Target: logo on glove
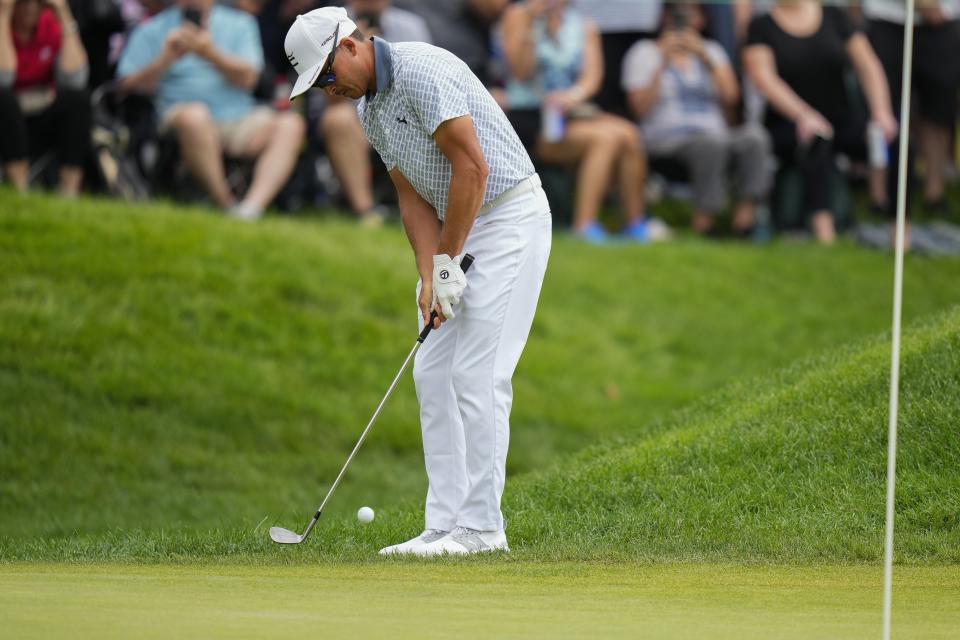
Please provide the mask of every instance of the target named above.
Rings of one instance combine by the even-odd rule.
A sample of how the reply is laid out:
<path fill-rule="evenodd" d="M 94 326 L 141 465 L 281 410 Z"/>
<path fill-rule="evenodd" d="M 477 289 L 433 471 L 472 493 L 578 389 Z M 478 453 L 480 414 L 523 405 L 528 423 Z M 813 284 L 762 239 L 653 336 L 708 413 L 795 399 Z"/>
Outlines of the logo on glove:
<path fill-rule="evenodd" d="M 442 270 L 439 275 L 441 279 L 441 280 L 445 280 L 449 278 L 449 272 L 446 270 Z"/>

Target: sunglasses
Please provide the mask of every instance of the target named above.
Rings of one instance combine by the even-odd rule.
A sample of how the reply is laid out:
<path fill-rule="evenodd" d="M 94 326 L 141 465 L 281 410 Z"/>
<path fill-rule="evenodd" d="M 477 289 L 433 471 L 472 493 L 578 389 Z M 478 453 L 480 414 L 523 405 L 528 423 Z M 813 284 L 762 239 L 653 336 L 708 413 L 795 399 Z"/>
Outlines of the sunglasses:
<path fill-rule="evenodd" d="M 339 22 L 333 34 L 333 39 L 334 45 L 326 65 L 321 71 L 316 81 L 313 86 L 320 89 L 333 85 L 336 81 L 336 77 L 333 71 L 333 65 L 338 46 Z"/>

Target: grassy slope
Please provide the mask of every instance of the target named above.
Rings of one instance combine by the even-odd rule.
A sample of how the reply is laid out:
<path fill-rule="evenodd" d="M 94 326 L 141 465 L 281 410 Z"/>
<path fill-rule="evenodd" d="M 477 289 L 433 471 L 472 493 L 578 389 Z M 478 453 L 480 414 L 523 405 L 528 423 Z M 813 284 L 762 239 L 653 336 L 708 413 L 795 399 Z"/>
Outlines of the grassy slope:
<path fill-rule="evenodd" d="M 295 527 L 322 493 L 411 342 L 409 251 L 396 229 L 370 234 L 344 224 L 273 221 L 253 228 L 201 214 L 92 201 L 66 205 L 46 199 L 19 200 L 0 193 L 0 404 L 11 409 L 0 415 L 0 534 L 12 538 L 90 533 L 71 548 L 6 543 L 5 556 L 69 554 L 150 557 L 245 551 L 270 554 L 250 532 L 261 519 L 287 514 Z M 832 250 L 784 245 L 761 249 L 686 243 L 660 247 L 593 249 L 558 239 L 537 323 L 519 374 L 510 465 L 514 472 L 543 467 L 559 454 L 616 433 L 639 439 L 637 460 L 650 460 L 652 450 L 683 443 L 655 435 L 680 419 L 661 420 L 669 411 L 735 380 L 749 379 L 807 354 L 879 331 L 888 323 L 889 257 L 846 248 Z M 637 498 L 629 483 L 596 475 L 599 463 L 556 472 L 510 488 L 507 498 L 516 538 L 536 549 L 540 542 L 593 525 L 632 536 L 631 554 L 698 555 L 732 551 L 744 557 L 785 555 L 748 539 L 730 540 L 729 524 L 716 545 L 695 534 L 705 520 L 691 519 L 673 538 L 639 527 L 639 510 L 617 524 L 609 517 Z M 335 511 L 348 511 L 365 501 L 379 508 L 422 487 L 414 404 L 409 381 L 394 399 L 338 497 Z M 918 317 L 954 302 L 960 262 L 911 260 L 907 272 L 907 317 Z M 416 514 L 400 506 L 382 511 L 375 526 L 350 534 L 345 554 L 360 553 L 415 523 Z M 738 418 L 724 412 L 714 425 L 716 400 L 689 414 L 699 430 L 723 429 Z M 567 473 L 612 483 L 580 498 Z M 807 547 L 800 554 L 850 558 L 850 547 Z M 749 439 L 716 447 L 733 463 L 741 444 L 762 445 Z M 208 547 L 197 542 L 217 523 L 229 529 Z M 350 524 L 341 520 L 318 539 L 336 540 Z M 663 508 L 658 524 L 684 503 L 680 496 Z M 563 554 L 577 556 L 576 540 L 567 536 Z M 561 505 L 564 525 L 552 522 L 550 510 Z M 156 536 L 161 525 L 178 531 L 171 537 Z M 682 476 L 684 460 L 678 453 L 673 471 Z M 779 422 L 789 428 L 793 416 L 777 413 Z M 717 473 L 729 479 L 744 471 L 739 468 Z"/>
<path fill-rule="evenodd" d="M 302 636 L 396 638 L 449 638 L 453 636 L 512 638 L 691 638 L 780 640 L 817 638 L 872 639 L 880 635 L 881 570 L 868 567 L 745 567 L 724 565 L 634 566 L 512 563 L 468 566 L 142 567 L 21 566 L 0 568 L 0 612 L 7 636 L 21 639 L 70 637 L 76 639 L 201 637 L 206 638 L 269 638 Z M 899 639 L 955 639 L 960 617 L 956 603 L 960 593 L 960 568 L 898 568 L 892 632 Z"/>

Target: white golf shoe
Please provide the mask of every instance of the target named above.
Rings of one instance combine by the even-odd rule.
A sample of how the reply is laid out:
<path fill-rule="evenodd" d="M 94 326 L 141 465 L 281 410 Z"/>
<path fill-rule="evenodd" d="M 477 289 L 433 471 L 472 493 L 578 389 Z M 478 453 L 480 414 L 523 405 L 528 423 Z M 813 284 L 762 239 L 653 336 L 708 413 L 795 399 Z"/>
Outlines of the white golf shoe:
<path fill-rule="evenodd" d="M 419 535 L 409 540 L 402 543 L 386 547 L 380 550 L 379 554 L 384 556 L 398 554 L 415 554 L 419 548 L 426 546 L 447 536 L 449 532 L 441 530 L 431 529 L 426 529 Z"/>
<path fill-rule="evenodd" d="M 464 555 L 496 551 L 509 551 L 505 530 L 491 531 L 481 531 L 458 526 L 446 536 L 416 549 L 414 553 L 421 556 L 452 555 Z"/>

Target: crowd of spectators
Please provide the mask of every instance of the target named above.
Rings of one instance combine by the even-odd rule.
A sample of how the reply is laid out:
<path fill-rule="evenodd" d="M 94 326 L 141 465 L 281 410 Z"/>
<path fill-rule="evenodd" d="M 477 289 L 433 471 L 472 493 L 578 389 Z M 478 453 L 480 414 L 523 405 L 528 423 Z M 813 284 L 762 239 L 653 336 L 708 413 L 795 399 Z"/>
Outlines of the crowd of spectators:
<path fill-rule="evenodd" d="M 98 116 L 104 95 L 150 101 L 149 128 L 176 151 L 176 164 L 225 214 L 254 221 L 291 185 L 308 200 L 323 190 L 365 225 L 378 226 L 389 215 L 388 200 L 376 187 L 382 169 L 367 145 L 352 102 L 318 93 L 290 104 L 290 69 L 283 50 L 284 34 L 298 15 L 322 5 L 344 4 L 362 31 L 392 41 L 426 41 L 448 49 L 463 59 L 494 94 L 540 169 L 570 176 L 548 195 L 571 203 L 570 231 L 587 242 L 604 242 L 615 232 L 642 243 L 666 235 L 650 215 L 648 174 L 682 185 L 693 210 L 691 228 L 699 234 L 715 233 L 724 214 L 734 235 L 747 236 L 771 214 L 778 220 L 777 191 L 790 191 L 801 222 L 821 243 L 833 242 L 841 216 L 837 195 L 851 176 L 862 181 L 872 213 L 890 216 L 895 194 L 902 85 L 904 2 L 897 0 L 821 4 L 812 0 L 714 3 L 662 2 L 655 0 L 79 0 L 0 0 L 0 113 L 6 133 L 0 139 L 2 176 L 19 190 L 27 190 L 45 166 L 48 180 L 66 197 L 115 182 L 94 151 L 94 127 L 131 126 L 127 110 Z M 915 38 L 910 167 L 923 208 L 938 215 L 951 216 L 944 186 L 954 166 L 960 66 L 960 0 L 919 2 Z M 246 166 L 249 179 L 238 184 L 228 176 L 233 162 Z M 620 217 L 600 216 L 606 202 L 620 211 Z M 136 153 L 120 144 L 109 150 Z"/>

